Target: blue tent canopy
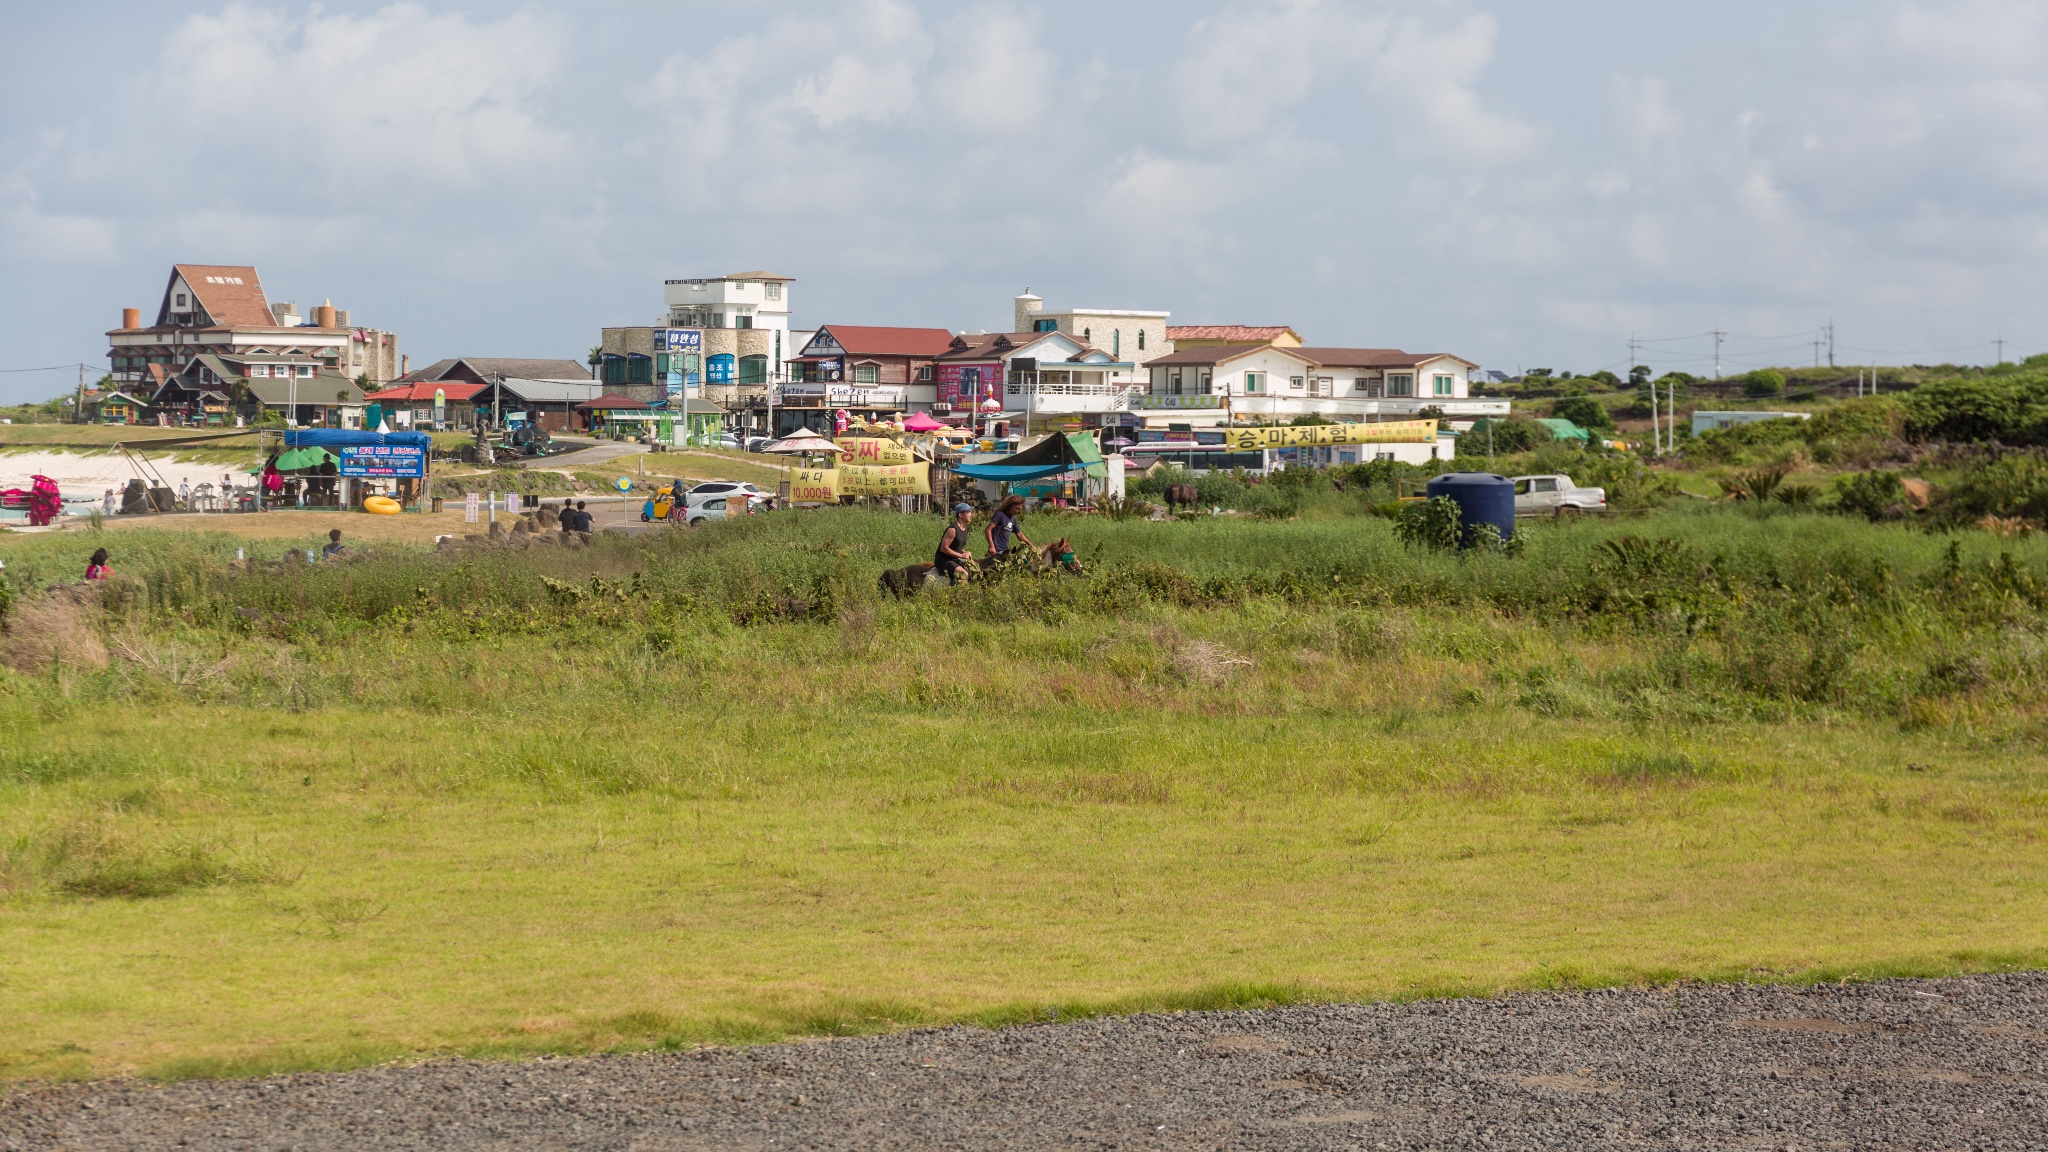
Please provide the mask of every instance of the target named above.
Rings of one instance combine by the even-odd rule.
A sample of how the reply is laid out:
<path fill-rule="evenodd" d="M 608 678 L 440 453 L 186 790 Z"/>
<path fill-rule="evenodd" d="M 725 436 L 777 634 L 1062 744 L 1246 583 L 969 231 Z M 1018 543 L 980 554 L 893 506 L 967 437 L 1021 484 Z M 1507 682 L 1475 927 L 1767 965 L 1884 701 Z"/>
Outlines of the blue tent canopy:
<path fill-rule="evenodd" d="M 956 465 L 953 470 L 958 474 L 976 479 L 1012 482 L 1026 481 L 1085 468 L 1083 464 L 1077 462 L 1037 465 L 971 464 Z"/>
<path fill-rule="evenodd" d="M 389 445 L 417 447 L 423 450 L 431 450 L 431 438 L 427 433 L 413 432 L 383 433 L 368 431 L 325 429 L 288 430 L 284 434 L 286 448 L 316 447 L 329 448 Z"/>

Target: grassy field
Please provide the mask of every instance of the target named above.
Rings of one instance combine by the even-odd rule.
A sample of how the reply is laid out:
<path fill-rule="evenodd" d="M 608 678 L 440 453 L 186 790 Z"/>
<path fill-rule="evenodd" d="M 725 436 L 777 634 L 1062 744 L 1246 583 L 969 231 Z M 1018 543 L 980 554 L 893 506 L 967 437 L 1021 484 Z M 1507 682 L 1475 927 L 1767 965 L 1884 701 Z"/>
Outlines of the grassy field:
<path fill-rule="evenodd" d="M 86 616 L 51 614 L 32 590 L 78 570 L 94 533 L 0 539 L 14 598 L 0 694 L 1 1076 L 201 1075 L 340 1066 L 450 1052 L 496 1055 L 739 1042 L 959 1020 L 998 1024 L 1135 1008 L 1432 995 L 1674 979 L 1823 979 L 2039 965 L 2048 957 L 2048 772 L 2042 756 L 2048 546 L 1791 513 L 1716 510 L 1532 529 L 1519 557 L 1406 552 L 1380 519 L 1166 523 L 1031 519 L 1034 536 L 1071 533 L 1093 573 L 883 600 L 877 572 L 928 556 L 937 521 L 849 511 L 784 514 L 582 550 L 395 555 L 349 567 L 227 569 L 236 537 L 160 531 L 120 533 L 129 583 Z"/>

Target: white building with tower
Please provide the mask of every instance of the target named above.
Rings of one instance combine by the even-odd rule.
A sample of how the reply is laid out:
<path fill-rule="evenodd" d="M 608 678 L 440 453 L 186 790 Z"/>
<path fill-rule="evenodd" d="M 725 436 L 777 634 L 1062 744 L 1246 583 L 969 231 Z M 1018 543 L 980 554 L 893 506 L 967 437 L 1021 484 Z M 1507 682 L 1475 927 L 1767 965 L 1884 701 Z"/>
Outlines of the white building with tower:
<path fill-rule="evenodd" d="M 1108 353 L 1108 359 L 1127 367 L 1105 374 L 1102 383 L 1115 387 L 1142 385 L 1149 379 L 1144 367 L 1153 359 L 1172 352 L 1175 346 L 1167 337 L 1167 321 L 1172 313 L 1159 311 L 1077 308 L 1064 311 L 1047 311 L 1043 300 L 1028 289 L 1014 300 L 1013 332 L 1035 334 L 1060 332 L 1091 348 Z"/>

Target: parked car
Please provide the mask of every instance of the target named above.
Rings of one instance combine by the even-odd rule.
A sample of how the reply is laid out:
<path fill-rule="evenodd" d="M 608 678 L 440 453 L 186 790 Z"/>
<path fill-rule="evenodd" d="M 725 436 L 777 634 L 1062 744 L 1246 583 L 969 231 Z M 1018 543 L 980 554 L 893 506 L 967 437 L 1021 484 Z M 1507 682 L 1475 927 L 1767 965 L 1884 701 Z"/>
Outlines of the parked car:
<path fill-rule="evenodd" d="M 740 482 L 718 481 L 714 480 L 701 483 L 690 488 L 686 493 L 686 503 L 694 504 L 703 500 L 739 492 L 749 496 L 764 498 L 769 495 L 750 483 Z"/>
<path fill-rule="evenodd" d="M 1604 489 L 1597 487 L 1578 487 L 1566 474 L 1551 474 L 1513 477 L 1515 513 L 1520 516 L 1550 515 L 1562 517 L 1585 512 L 1604 512 L 1607 508 Z"/>
<path fill-rule="evenodd" d="M 744 443 L 744 450 L 748 452 L 759 453 L 763 451 L 768 444 L 774 441 L 769 437 L 748 437 Z"/>
<path fill-rule="evenodd" d="M 687 525 L 693 528 L 711 520 L 723 520 L 728 518 L 727 499 L 724 495 L 707 499 L 700 503 L 693 503 L 688 506 Z"/>

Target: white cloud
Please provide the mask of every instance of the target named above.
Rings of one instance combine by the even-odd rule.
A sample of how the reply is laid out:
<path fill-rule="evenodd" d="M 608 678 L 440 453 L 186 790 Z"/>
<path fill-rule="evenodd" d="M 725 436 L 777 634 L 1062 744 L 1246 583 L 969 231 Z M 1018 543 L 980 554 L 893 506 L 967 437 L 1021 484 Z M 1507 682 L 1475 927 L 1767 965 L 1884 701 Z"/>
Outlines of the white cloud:
<path fill-rule="evenodd" d="M 158 178 L 183 179 L 228 201 L 247 194 L 252 211 L 283 204 L 344 210 L 360 203 L 415 205 L 439 195 L 473 192 L 486 180 L 514 176 L 529 181 L 568 173 L 575 163 L 567 134 L 541 123 L 541 95 L 560 73 L 568 32 L 560 18 L 526 10 L 484 23 L 403 1 L 361 16 L 313 12 L 302 17 L 239 2 L 183 21 L 166 41 L 159 64 L 134 82 L 134 103 L 155 110 L 121 146 L 146 156 Z"/>

